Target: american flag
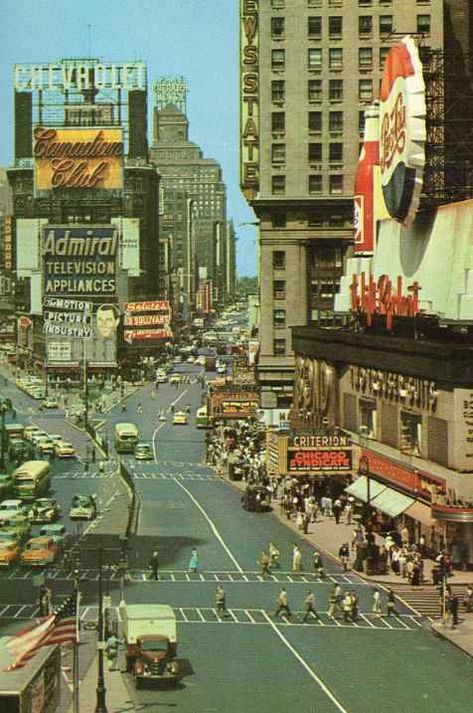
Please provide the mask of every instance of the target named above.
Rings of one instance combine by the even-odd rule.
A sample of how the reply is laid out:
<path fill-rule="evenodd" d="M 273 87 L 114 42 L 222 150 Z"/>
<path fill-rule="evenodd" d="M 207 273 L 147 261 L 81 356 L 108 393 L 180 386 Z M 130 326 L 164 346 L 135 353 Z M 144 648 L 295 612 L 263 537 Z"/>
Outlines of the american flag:
<path fill-rule="evenodd" d="M 7 643 L 6 647 L 14 660 L 10 665 L 8 670 L 16 669 L 22 666 L 35 655 L 42 646 L 67 643 L 68 642 L 76 642 L 76 599 L 75 594 L 67 597 L 64 601 L 53 613 L 42 619 L 34 626 L 19 632 Z"/>

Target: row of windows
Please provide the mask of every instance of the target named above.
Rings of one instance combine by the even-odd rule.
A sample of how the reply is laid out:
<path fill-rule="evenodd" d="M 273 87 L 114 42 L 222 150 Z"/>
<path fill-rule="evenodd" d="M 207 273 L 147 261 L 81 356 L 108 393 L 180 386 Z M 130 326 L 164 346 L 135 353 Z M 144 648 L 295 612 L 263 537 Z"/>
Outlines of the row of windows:
<path fill-rule="evenodd" d="M 344 5 L 344 0 L 307 0 L 307 8 L 316 8 L 323 7 L 324 3 L 330 7 L 340 7 Z M 281 9 L 285 8 L 286 4 L 285 0 L 271 0 L 271 7 L 274 9 Z M 375 0 L 358 0 L 358 7 L 370 7 L 376 4 Z M 380 6 L 388 6 L 392 5 L 392 0 L 378 0 Z M 416 0 L 417 5 L 429 5 L 431 0 Z M 349 4 L 351 4 L 353 0 L 348 0 Z"/>
<path fill-rule="evenodd" d="M 307 220 L 308 227 L 322 227 L 325 225 L 332 227 L 344 227 L 353 225 L 353 216 L 351 212 L 350 214 L 336 213 L 330 214 L 327 216 L 315 212 L 308 215 Z M 285 212 L 272 213 L 271 220 L 272 228 L 282 228 L 286 227 L 287 219 Z M 335 257 L 332 249 L 328 258 L 324 254 L 324 259 L 317 257 L 318 261 L 323 260 L 325 267 L 325 260 L 329 260 L 330 266 L 337 267 L 341 266 L 342 255 L 341 251 L 337 252 Z"/>
<path fill-rule="evenodd" d="M 329 195 L 338 195 L 343 194 L 344 186 L 344 176 L 340 174 L 329 175 Z M 271 191 L 273 195 L 285 195 L 286 191 L 286 175 L 276 175 L 272 177 Z M 322 193 L 323 187 L 323 178 L 321 174 L 308 175 L 308 192 L 312 194 Z"/>
<path fill-rule="evenodd" d="M 323 112 L 319 111 L 310 111 L 308 114 L 308 132 L 318 133 L 323 130 Z M 330 111 L 328 119 L 328 127 L 330 132 L 338 132 L 343 131 L 344 125 L 344 114 L 340 111 Z M 274 133 L 284 133 L 286 129 L 286 112 L 272 112 L 271 117 L 271 131 Z M 359 97 L 360 101 L 367 101 L 373 97 L 373 84 L 372 80 L 360 80 L 359 85 Z M 364 111 L 359 111 L 359 130 L 363 131 Z"/>
<path fill-rule="evenodd" d="M 307 19 L 307 35 L 309 39 L 318 40 L 322 38 L 323 32 L 323 18 L 320 16 L 309 16 Z M 328 35 L 330 40 L 341 39 L 343 35 L 343 16 L 332 16 L 328 18 Z M 358 18 L 358 33 L 360 38 L 373 36 L 373 30 L 374 18 L 370 15 L 365 15 Z M 271 17 L 271 35 L 273 39 L 283 39 L 285 35 L 285 17 Z M 393 19 L 393 15 L 382 15 L 378 17 L 378 29 L 381 36 L 390 34 L 394 30 Z M 429 34 L 431 21 L 430 15 L 426 14 L 419 14 L 417 17 L 417 32 L 422 33 Z"/>
<path fill-rule="evenodd" d="M 309 79 L 307 85 L 308 101 L 317 101 L 323 98 L 323 79 Z M 285 101 L 286 93 L 286 84 L 285 80 L 273 80 L 271 84 L 271 93 L 272 101 L 277 102 L 281 102 Z M 343 101 L 343 79 L 329 79 L 329 91 L 328 98 L 332 101 Z"/>
<path fill-rule="evenodd" d="M 273 163 L 285 163 L 286 159 L 286 144 L 282 143 L 273 143 L 271 148 L 272 152 L 271 158 Z M 323 160 L 323 144 L 318 142 L 319 143 L 308 143 L 308 162 L 318 162 Z M 333 162 L 338 162 L 343 161 L 343 143 L 337 142 L 332 142 L 328 144 L 329 154 L 328 159 Z"/>

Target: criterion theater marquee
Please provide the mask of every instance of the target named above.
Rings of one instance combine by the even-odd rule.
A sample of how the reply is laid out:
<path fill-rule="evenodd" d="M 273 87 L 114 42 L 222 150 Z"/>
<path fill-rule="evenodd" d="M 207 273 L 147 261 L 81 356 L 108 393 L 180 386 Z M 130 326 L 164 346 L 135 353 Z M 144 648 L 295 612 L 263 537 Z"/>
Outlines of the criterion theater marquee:
<path fill-rule="evenodd" d="M 296 435 L 291 438 L 286 438 L 287 444 L 287 455 L 286 470 L 288 474 L 299 473 L 311 474 L 336 473 L 350 473 L 352 466 L 352 451 L 349 438 L 343 435 L 327 434 L 315 434 L 313 435 Z"/>

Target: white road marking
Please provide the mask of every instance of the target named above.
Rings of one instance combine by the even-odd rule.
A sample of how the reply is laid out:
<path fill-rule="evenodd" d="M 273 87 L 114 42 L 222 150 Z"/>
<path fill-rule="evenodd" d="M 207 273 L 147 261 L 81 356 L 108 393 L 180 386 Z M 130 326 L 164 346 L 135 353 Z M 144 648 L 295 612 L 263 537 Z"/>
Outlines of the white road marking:
<path fill-rule="evenodd" d="M 240 573 L 244 571 L 224 541 L 222 537 L 218 531 L 215 525 L 206 512 L 191 492 L 177 479 L 173 478 L 174 482 L 187 494 L 201 512 L 209 524 L 215 536 L 219 541 L 222 546 Z"/>
<path fill-rule="evenodd" d="M 307 663 L 291 644 L 270 618 L 265 611 L 262 611 L 263 615 L 277 635 L 308 673 L 316 682 L 323 691 L 341 713 L 348 713 L 348 709 L 345 708 L 315 672 Z"/>
<path fill-rule="evenodd" d="M 155 429 L 153 432 L 152 437 L 152 442 L 154 461 L 156 464 L 158 461 L 157 454 L 156 441 L 156 437 L 160 429 L 166 425 L 165 422 L 161 422 Z M 144 473 L 142 476 L 143 477 Z"/>

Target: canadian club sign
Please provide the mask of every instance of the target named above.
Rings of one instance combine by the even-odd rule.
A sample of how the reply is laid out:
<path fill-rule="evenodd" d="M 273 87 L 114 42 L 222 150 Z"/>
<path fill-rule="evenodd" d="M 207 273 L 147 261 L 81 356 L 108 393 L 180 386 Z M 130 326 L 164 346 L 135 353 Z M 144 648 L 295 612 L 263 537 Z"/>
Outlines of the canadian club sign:
<path fill-rule="evenodd" d="M 425 86 L 417 47 L 412 37 L 407 36 L 390 50 L 386 59 L 380 94 L 379 125 L 379 159 L 382 189 L 387 211 L 395 220 L 408 227 L 414 219 L 419 203 L 423 180 L 423 171 L 425 163 L 426 117 Z"/>
<path fill-rule="evenodd" d="M 364 272 L 359 275 L 353 275 L 352 282 L 350 288 L 351 308 L 353 312 L 365 315 L 367 327 L 372 325 L 374 315 L 381 315 L 385 317 L 387 330 L 392 330 L 394 317 L 413 317 L 419 313 L 419 292 L 421 288 L 417 282 L 408 286 L 406 293 L 404 290 L 402 277 L 398 275 L 395 287 L 388 275 L 383 275 L 376 280 L 371 274 L 367 279 Z"/>
<path fill-rule="evenodd" d="M 122 129 L 59 129 L 36 127 L 34 134 L 35 186 L 37 191 L 56 189 L 119 189 L 123 187 L 122 165 L 123 153 Z"/>

